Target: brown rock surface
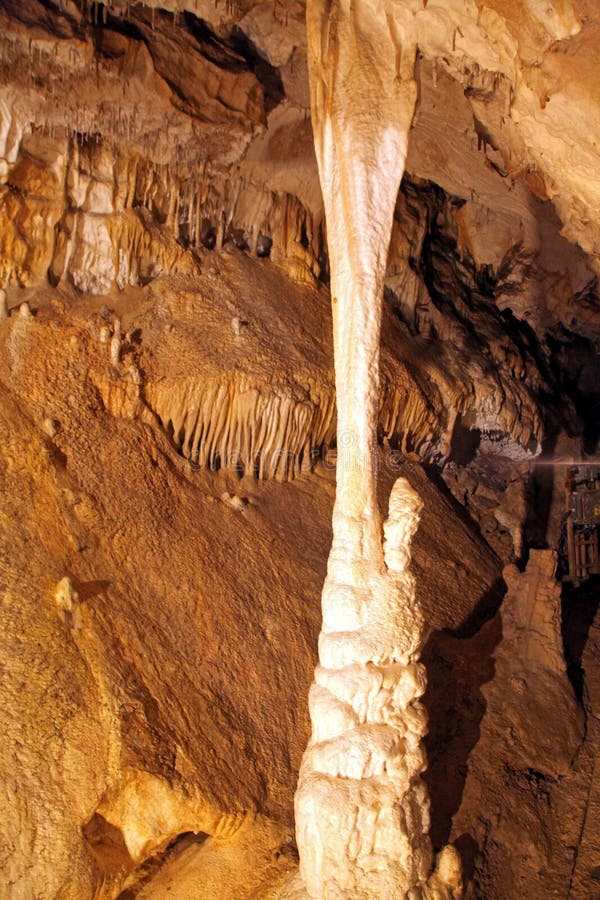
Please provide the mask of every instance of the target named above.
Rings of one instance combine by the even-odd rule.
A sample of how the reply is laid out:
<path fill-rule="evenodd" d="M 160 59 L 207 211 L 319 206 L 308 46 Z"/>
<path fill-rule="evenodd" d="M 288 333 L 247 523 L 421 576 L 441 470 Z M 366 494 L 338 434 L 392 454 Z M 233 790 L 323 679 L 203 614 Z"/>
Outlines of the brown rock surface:
<path fill-rule="evenodd" d="M 3 810 L 0 891 L 12 900 L 132 896 L 267 897 L 294 866 L 292 797 L 308 727 L 306 696 L 315 659 L 320 594 L 330 537 L 336 451 L 327 236 L 309 116 L 304 2 L 0 0 L 0 576 Z M 598 677 L 597 580 L 562 597 L 563 647 L 551 558 L 531 550 L 559 544 L 564 474 L 544 463 L 594 458 L 600 437 L 598 91 L 600 19 L 595 1 L 422 0 L 401 4 L 417 30 L 417 108 L 408 141 L 407 169 L 396 203 L 385 285 L 378 460 L 382 508 L 395 476 L 405 473 L 425 503 L 412 565 L 431 636 L 423 658 L 430 672 L 430 772 L 435 846 L 455 839 L 467 866 L 472 897 L 594 897 L 598 887 Z"/>
<path fill-rule="evenodd" d="M 556 555 L 551 551 L 532 551 L 524 574 L 511 565 L 504 570 L 507 592 L 499 612 L 472 639 L 462 641 L 437 635 L 429 649 L 431 693 L 428 706 L 433 716 L 445 703 L 447 723 L 454 703 L 457 717 L 450 733 L 433 720 L 429 742 L 432 759 L 428 778 L 434 799 L 434 815 L 441 840 L 452 815 L 452 836 L 468 864 L 467 875 L 473 880 L 466 896 L 508 898 L 524 892 L 529 898 L 556 896 L 589 897 L 581 882 L 577 889 L 572 882 L 581 839 L 582 823 L 591 813 L 589 795 L 594 783 L 587 758 L 594 745 L 567 674 L 563 651 L 560 588 L 555 579 Z M 465 781 L 461 794 L 451 794 L 458 772 Z M 448 695 L 447 683 L 451 671 L 454 687 Z M 586 872 L 588 890 L 594 889 Z M 478 671 L 479 685 L 472 678 Z"/>
<path fill-rule="evenodd" d="M 1 323 L 3 519 L 2 572 L 6 723 L 3 756 L 8 804 L 4 851 L 6 878 L 16 898 L 43 888 L 46 896 L 89 897 L 100 886 L 112 897 L 128 872 L 184 832 L 226 833 L 257 812 L 276 823 L 284 845 L 290 838 L 292 796 L 307 729 L 305 699 L 313 666 L 333 490 L 331 463 L 286 484 L 238 477 L 234 470 L 195 470 L 177 452 L 155 418 L 132 417 L 122 398 L 127 389 L 139 390 L 129 371 L 134 359 L 142 372 L 156 339 L 161 351 L 153 359 L 155 378 L 162 358 L 201 379 L 198 352 L 184 351 L 177 330 L 186 312 L 186 296 L 165 283 L 158 293 L 152 285 L 109 315 L 73 295 L 48 291 L 29 295 L 34 318 L 12 315 Z M 430 622 L 436 627 L 458 627 L 496 578 L 498 570 L 494 556 L 415 467 L 410 474 L 429 503 L 415 552 L 417 581 Z M 117 370 L 98 334 L 119 315 L 131 335 L 141 328 L 140 344 L 125 344 Z M 259 305 L 253 309 L 252 327 L 259 334 L 274 313 Z M 103 403 L 103 388 L 113 382 L 118 385 L 116 416 Z M 231 329 L 226 302 L 216 329 Z M 304 362 L 306 373 L 318 379 L 317 358 Z M 236 274 L 236 256 L 223 261 L 230 278 Z M 248 263 L 238 259 L 237 279 L 246 275 Z M 205 318 L 206 349 L 210 349 L 210 318 Z M 274 366 L 290 363 L 284 352 Z M 398 466 L 383 457 L 381 466 Z"/>

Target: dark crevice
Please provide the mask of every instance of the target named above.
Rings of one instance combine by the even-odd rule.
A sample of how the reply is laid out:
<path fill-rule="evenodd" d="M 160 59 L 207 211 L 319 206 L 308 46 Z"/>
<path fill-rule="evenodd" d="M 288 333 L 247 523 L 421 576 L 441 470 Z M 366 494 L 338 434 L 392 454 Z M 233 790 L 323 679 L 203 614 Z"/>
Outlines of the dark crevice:
<path fill-rule="evenodd" d="M 577 588 L 570 581 L 563 584 L 561 603 L 561 622 L 564 653 L 567 666 L 567 672 L 577 697 L 582 703 L 584 694 L 585 674 L 582 664 L 583 655 L 588 638 L 589 632 L 599 608 L 600 590 L 600 576 L 594 575 Z"/>
<path fill-rule="evenodd" d="M 594 454 L 600 440 L 600 355 L 594 341 L 570 331 L 563 326 L 557 326 L 546 337 L 550 349 L 553 368 L 561 392 L 572 398 L 577 414 L 583 425 L 583 452 L 589 454 Z"/>
<path fill-rule="evenodd" d="M 318 245 L 317 260 L 319 268 L 319 272 L 318 277 L 319 281 L 327 286 L 330 284 L 330 275 L 327 242 L 324 223 L 320 223 L 318 231 Z"/>
<path fill-rule="evenodd" d="M 481 430 L 477 428 L 473 428 L 468 425 L 459 413 L 457 417 L 452 434 L 449 461 L 455 462 L 459 466 L 466 466 L 474 460 L 481 442 Z"/>
<path fill-rule="evenodd" d="M 234 26 L 231 35 L 231 43 L 233 47 L 245 60 L 248 68 L 255 76 L 263 88 L 265 109 L 267 116 L 283 99 L 285 94 L 280 72 L 266 60 L 261 55 L 253 43 L 238 26 Z"/>
<path fill-rule="evenodd" d="M 481 688 L 493 678 L 495 672 L 494 651 L 502 636 L 501 616 L 496 615 L 469 638 L 461 639 L 446 632 L 437 632 L 430 637 L 423 651 L 422 660 L 427 670 L 428 682 L 423 701 L 430 715 L 429 732 L 425 739 L 428 767 L 423 776 L 432 799 L 430 833 L 434 849 L 439 850 L 448 842 L 454 816 L 460 806 L 468 771 L 468 759 L 480 736 L 480 726 L 487 706 Z M 464 846 L 474 858 L 479 848 Z"/>
<path fill-rule="evenodd" d="M 193 844 L 200 845 L 210 836 L 202 832 L 184 832 L 176 837 L 163 849 L 149 857 L 129 879 L 134 882 L 117 896 L 117 900 L 134 900 L 139 894 L 154 878 L 167 862 L 171 862 Z"/>
<path fill-rule="evenodd" d="M 243 53 L 238 53 L 234 46 L 234 41 L 226 42 L 218 38 L 205 21 L 199 18 L 189 11 L 185 11 L 183 17 L 187 30 L 194 39 L 201 54 L 219 68 L 236 73 L 240 73 L 251 68 Z"/>
<path fill-rule="evenodd" d="M 144 40 L 144 36 L 142 30 L 129 18 L 115 16 L 107 11 L 105 24 L 101 24 L 95 27 L 98 48 L 102 51 L 102 36 L 107 31 L 111 31 L 116 32 L 132 40 L 140 42 Z"/>
<path fill-rule="evenodd" d="M 271 237 L 262 233 L 259 233 L 256 250 L 258 258 L 269 258 L 271 251 L 273 242 Z"/>

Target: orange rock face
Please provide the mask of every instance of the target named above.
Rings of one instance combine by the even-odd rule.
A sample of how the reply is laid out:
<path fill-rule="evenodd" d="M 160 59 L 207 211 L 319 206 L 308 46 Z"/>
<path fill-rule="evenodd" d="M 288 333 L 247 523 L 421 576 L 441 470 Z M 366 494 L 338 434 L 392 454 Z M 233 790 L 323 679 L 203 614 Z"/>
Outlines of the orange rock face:
<path fill-rule="evenodd" d="M 307 696 L 314 669 L 339 455 L 331 317 L 331 221 L 326 222 L 311 128 L 304 3 L 106 2 L 4 0 L 0 4 L 0 576 L 3 811 L 0 864 L 6 897 L 276 897 L 297 869 L 292 800 L 309 728 Z M 560 548 L 564 469 L 543 463 L 596 461 L 600 399 L 598 104 L 596 71 L 600 23 L 593 0 L 478 2 L 428 0 L 392 9 L 386 22 L 398 72 L 416 84 L 416 106 L 407 136 L 406 173 L 396 197 L 383 288 L 380 373 L 372 463 L 378 478 L 377 515 L 385 514 L 393 482 L 405 476 L 424 502 L 410 562 L 426 640 L 429 772 L 434 852 L 450 840 L 461 853 L 467 896 L 595 896 L 597 777 L 595 580 L 561 594 L 549 552 Z M 375 50 L 348 69 L 353 88 L 377 83 Z M 349 207 L 352 253 L 363 254 L 373 223 Z M 343 153 L 350 172 L 359 156 L 357 144 Z"/>

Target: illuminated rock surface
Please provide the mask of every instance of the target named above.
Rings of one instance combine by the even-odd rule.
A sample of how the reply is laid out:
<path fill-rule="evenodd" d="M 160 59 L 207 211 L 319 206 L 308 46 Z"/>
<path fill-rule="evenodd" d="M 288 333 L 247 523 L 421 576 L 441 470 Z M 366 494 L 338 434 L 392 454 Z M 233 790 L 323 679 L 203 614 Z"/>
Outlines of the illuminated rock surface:
<path fill-rule="evenodd" d="M 377 570 L 382 616 L 368 634 L 372 661 L 405 614 L 398 589 L 412 605 L 405 660 L 419 695 L 429 715 L 425 780 L 431 801 L 431 849 L 424 837 L 416 879 L 424 880 L 444 844 L 458 847 L 467 897 L 587 898 L 598 893 L 598 672 L 597 581 L 560 593 L 548 548 L 557 548 L 563 504 L 563 469 L 534 463 L 595 457 L 600 422 L 599 207 L 598 9 L 594 0 L 390 3 L 385 28 L 370 2 L 359 6 L 361 40 L 338 57 L 338 73 L 363 124 L 344 148 L 339 162 L 356 196 L 335 222 L 329 211 L 347 195 L 335 187 L 323 204 L 311 125 L 305 3 L 109 2 L 0 0 L 0 581 L 2 629 L 2 890 L 8 898 L 270 897 L 298 884 L 293 797 L 310 728 L 307 705 L 320 628 L 334 636 L 340 626 L 336 604 L 319 606 L 331 539 L 335 465 L 366 451 L 369 477 L 353 480 L 368 522 L 352 578 Z M 379 342 L 376 303 L 364 305 L 365 327 L 338 313 L 350 294 L 328 246 L 356 261 L 379 255 L 376 279 L 361 286 L 362 297 L 384 295 Z M 349 386 L 335 397 L 331 300 L 350 346 L 368 342 L 363 399 Z M 390 496 L 416 513 L 415 491 L 422 505 L 406 574 L 409 517 L 384 552 L 380 523 L 388 517 Z M 397 129 L 390 178 L 372 182 L 380 123 L 389 116 Z M 321 669 L 328 691 L 336 682 L 321 642 Z M 343 719 L 336 710 L 318 726 L 335 730 Z M 350 439 L 359 419 L 377 431 Z M 419 712 L 414 723 L 415 749 L 426 728 Z M 416 748 L 410 783 L 424 765 Z M 330 564 L 327 586 L 345 581 Z M 414 98 L 399 99 L 414 78 Z M 379 390 L 372 377 L 380 349 Z M 346 881 L 343 896 L 362 895 Z"/>

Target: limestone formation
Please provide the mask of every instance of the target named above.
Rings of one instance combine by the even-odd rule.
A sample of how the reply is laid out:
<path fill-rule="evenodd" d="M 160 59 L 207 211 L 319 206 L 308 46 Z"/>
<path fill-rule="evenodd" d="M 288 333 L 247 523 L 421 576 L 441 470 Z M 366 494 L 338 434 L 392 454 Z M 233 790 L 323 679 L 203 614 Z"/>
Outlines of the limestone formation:
<path fill-rule="evenodd" d="M 59 423 L 55 420 L 49 417 L 47 417 L 43 420 L 42 427 L 47 436 L 52 439 L 56 435 L 59 428 Z"/>
<path fill-rule="evenodd" d="M 471 756 L 461 806 L 454 818 L 454 837 L 464 832 L 466 809 L 475 802 L 487 811 L 477 827 L 468 827 L 473 839 L 482 847 L 489 822 L 493 816 L 499 823 L 495 853 L 508 859 L 506 843 L 524 840 L 523 850 L 505 866 L 496 868 L 492 860 L 480 867 L 477 877 L 478 891 L 501 897 L 515 891 L 527 892 L 529 883 L 537 882 L 539 895 L 559 892 L 560 873 L 573 867 L 573 851 L 585 814 L 585 800 L 572 764 L 582 749 L 583 719 L 566 672 L 561 631 L 560 588 L 555 579 L 556 553 L 548 550 L 532 550 L 526 570 L 520 573 L 514 565 L 506 568 L 504 576 L 508 589 L 501 611 L 501 638 L 494 652 L 494 676 L 483 688 L 486 707 L 481 723 L 481 736 Z M 560 810 L 560 825 L 549 827 L 544 843 L 532 842 L 533 824 L 550 805 Z M 490 758 L 516 776 L 505 780 L 501 798 L 487 772 Z M 520 786 L 527 773 L 537 781 L 537 791 L 528 798 Z M 517 807 L 519 811 L 518 825 L 508 811 Z"/>
<path fill-rule="evenodd" d="M 463 880 L 465 897 L 587 900 L 598 893 L 598 581 L 561 584 L 565 471 L 574 463 L 596 464 L 600 445 L 599 13 L 597 0 L 309 0 L 289 0 L 0 0 L 0 628 L 1 782 L 0 882 L 8 900 L 114 900 L 119 897 L 237 900 L 319 897 L 449 897 Z M 302 882 L 295 839 L 294 793 L 306 744 L 298 801 Z"/>
<path fill-rule="evenodd" d="M 120 359 L 121 345 L 120 337 L 115 334 L 111 339 L 110 344 L 110 357 L 112 365 L 118 368 Z"/>
<path fill-rule="evenodd" d="M 325 206 L 332 282 L 334 357 L 336 370 L 338 458 L 332 545 L 322 600 L 323 622 L 319 643 L 319 664 L 309 698 L 312 734 L 302 762 L 295 804 L 300 871 L 310 898 L 452 896 L 460 891 L 460 873 L 453 869 L 447 886 L 438 872 L 435 887 L 427 887 L 432 865 L 427 794 L 420 775 L 425 765 L 422 743 L 427 721 L 419 701 L 425 686 L 424 671 L 418 662 L 423 623 L 409 568 L 411 539 L 418 523 L 419 498 L 404 480 L 398 479 L 391 494 L 384 544 L 377 505 L 375 452 L 379 386 L 379 345 L 384 276 L 395 201 L 403 171 L 416 94 L 414 75 L 415 32 L 410 5 L 399 25 L 391 21 L 391 10 L 380 0 L 353 7 L 346 3 L 326 4 L 316 0 L 308 5 L 308 42 L 315 143 Z M 352 77 L 352 72 L 365 72 L 364 81 Z"/>

